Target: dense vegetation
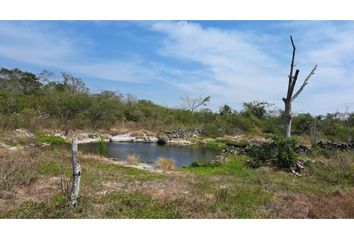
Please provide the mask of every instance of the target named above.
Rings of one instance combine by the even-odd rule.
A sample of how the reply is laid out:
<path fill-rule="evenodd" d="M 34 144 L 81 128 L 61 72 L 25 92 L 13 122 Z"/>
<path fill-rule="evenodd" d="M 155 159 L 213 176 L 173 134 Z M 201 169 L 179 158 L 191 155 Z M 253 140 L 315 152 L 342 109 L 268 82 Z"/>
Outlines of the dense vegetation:
<path fill-rule="evenodd" d="M 139 100 L 130 94 L 126 95 L 111 91 L 103 91 L 97 94 L 90 93 L 83 80 L 66 73 L 61 73 L 59 78 L 45 71 L 37 75 L 17 69 L 10 70 L 5 68 L 0 68 L 0 126 L 2 130 L 9 130 L 19 128 L 25 128 L 35 131 L 39 129 L 60 129 L 67 133 L 71 129 L 108 129 L 116 127 L 129 127 L 144 128 L 158 131 L 163 129 L 186 128 L 204 128 L 209 136 L 214 137 L 224 134 L 246 133 L 251 134 L 272 134 L 277 135 L 282 134 L 282 111 L 269 111 L 270 104 L 266 102 L 256 102 L 244 103 L 243 110 L 237 111 L 226 105 L 220 108 L 219 112 L 214 112 L 207 108 L 202 108 L 198 111 L 192 111 L 185 109 L 172 109 L 155 104 L 148 100 Z M 325 115 L 316 116 L 318 136 L 323 138 L 344 141 L 352 139 L 354 132 L 354 113 L 334 113 Z M 295 115 L 293 122 L 293 134 L 309 136 L 315 117 L 308 113 Z"/>

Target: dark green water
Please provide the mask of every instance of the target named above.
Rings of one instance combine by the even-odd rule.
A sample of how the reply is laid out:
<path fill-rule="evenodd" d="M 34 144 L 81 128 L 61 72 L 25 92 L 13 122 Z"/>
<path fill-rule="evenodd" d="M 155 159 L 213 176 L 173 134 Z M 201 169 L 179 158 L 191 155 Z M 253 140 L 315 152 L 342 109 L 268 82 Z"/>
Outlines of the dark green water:
<path fill-rule="evenodd" d="M 186 166 L 196 161 L 205 161 L 215 159 L 218 153 L 219 152 L 214 149 L 203 146 L 191 146 L 169 145 L 163 145 L 139 143 L 107 143 L 107 149 L 106 156 L 110 158 L 116 158 L 120 160 L 126 160 L 128 155 L 135 154 L 139 155 L 141 162 L 152 164 L 160 157 L 171 159 L 175 160 L 176 167 Z M 98 143 L 90 143 L 86 144 L 79 144 L 79 150 L 92 153 L 98 153 Z"/>

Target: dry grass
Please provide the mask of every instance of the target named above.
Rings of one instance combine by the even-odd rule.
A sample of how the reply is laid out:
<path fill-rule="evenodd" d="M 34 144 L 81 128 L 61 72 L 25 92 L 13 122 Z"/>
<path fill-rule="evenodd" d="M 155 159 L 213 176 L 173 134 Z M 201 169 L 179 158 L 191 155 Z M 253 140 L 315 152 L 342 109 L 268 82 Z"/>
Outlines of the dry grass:
<path fill-rule="evenodd" d="M 159 169 L 167 171 L 171 171 L 176 169 L 175 162 L 174 160 L 164 158 L 160 158 L 155 162 L 155 166 Z"/>
<path fill-rule="evenodd" d="M 34 181 L 37 177 L 37 173 L 34 169 L 35 161 L 30 155 L 19 151 L 15 151 L 1 150 L 0 153 L 0 189 L 7 191 L 9 191 L 14 187 L 23 185 L 27 185 Z"/>
<path fill-rule="evenodd" d="M 140 159 L 139 155 L 135 154 L 131 154 L 133 155 L 128 155 L 127 157 L 127 161 L 129 165 L 138 165 L 140 163 Z"/>
<path fill-rule="evenodd" d="M 354 218 L 354 192 L 350 191 L 345 193 L 339 190 L 336 190 L 331 194 L 327 196 L 317 196 L 312 194 L 300 193 L 280 193 L 272 204 L 271 211 L 276 215 L 273 217 L 280 218 L 350 218 Z"/>
<path fill-rule="evenodd" d="M 265 167 L 256 170 L 245 167 L 243 162 L 248 159 L 240 158 L 229 159 L 227 164 L 214 168 L 204 167 L 172 171 L 175 167 L 172 159 L 159 158 L 156 163 L 157 168 L 172 172 L 164 173 L 156 173 L 118 165 L 98 155 L 79 152 L 79 158 L 82 168 L 79 213 L 71 218 L 105 218 L 109 217 L 124 218 L 258 218 L 268 217 L 279 218 L 354 218 L 353 153 L 330 154 L 328 159 L 322 156 L 312 156 L 317 162 L 310 167 L 302 177 L 297 177 Z M 34 148 L 24 147 L 19 151 L 0 150 L 0 218 L 21 217 L 31 218 L 40 217 L 61 218 L 68 217 L 66 205 L 70 186 L 71 164 L 71 154 L 69 149 L 58 146 L 54 148 Z M 129 164 L 139 164 L 139 156 L 131 155 Z M 318 159 L 324 159 L 321 164 Z"/>

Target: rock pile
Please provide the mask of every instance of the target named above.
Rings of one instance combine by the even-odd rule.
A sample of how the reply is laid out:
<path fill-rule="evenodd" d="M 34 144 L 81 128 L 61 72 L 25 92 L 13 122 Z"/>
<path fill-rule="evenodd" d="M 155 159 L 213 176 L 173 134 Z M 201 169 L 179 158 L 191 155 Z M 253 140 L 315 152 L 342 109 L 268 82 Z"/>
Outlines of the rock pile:
<path fill-rule="evenodd" d="M 223 154 L 244 155 L 247 155 L 250 151 L 251 147 L 255 145 L 260 146 L 265 143 L 251 143 L 251 141 L 249 145 L 234 147 L 236 146 L 227 146 L 220 152 Z M 295 152 L 300 153 L 305 153 L 307 154 L 311 152 L 311 148 L 305 145 L 300 144 L 295 148 Z"/>
<path fill-rule="evenodd" d="M 332 150 L 350 151 L 354 151 L 354 141 L 353 141 L 350 143 L 338 143 L 331 141 L 319 141 L 316 145 L 321 148 L 323 149 Z"/>
<path fill-rule="evenodd" d="M 198 129 L 193 129 L 189 130 L 185 129 L 181 129 L 171 130 L 173 131 L 167 130 L 165 131 L 165 135 L 169 140 L 176 139 L 185 139 L 191 137 L 196 137 L 203 136 L 205 133 L 206 132 L 202 129 L 200 129 L 196 128 Z"/>
<path fill-rule="evenodd" d="M 311 152 L 311 148 L 310 147 L 305 145 L 300 144 L 295 148 L 295 152 L 298 153 L 302 153 L 309 154 Z"/>

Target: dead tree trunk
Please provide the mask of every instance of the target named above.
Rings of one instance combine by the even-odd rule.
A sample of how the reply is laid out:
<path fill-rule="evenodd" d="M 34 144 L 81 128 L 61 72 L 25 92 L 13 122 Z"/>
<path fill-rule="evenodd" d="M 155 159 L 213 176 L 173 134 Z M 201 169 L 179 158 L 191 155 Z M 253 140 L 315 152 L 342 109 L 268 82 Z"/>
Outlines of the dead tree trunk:
<path fill-rule="evenodd" d="M 283 115 L 284 121 L 284 134 L 286 137 L 290 137 L 291 135 L 292 112 L 292 103 L 295 99 L 303 90 L 306 85 L 307 85 L 310 78 L 314 73 L 317 67 L 317 65 L 314 67 L 310 73 L 305 79 L 303 83 L 299 89 L 295 94 L 293 94 L 296 83 L 300 70 L 298 69 L 297 68 L 294 74 L 294 68 L 295 64 L 294 64 L 296 49 L 292 36 L 290 36 L 291 43 L 293 48 L 292 57 L 290 68 L 290 72 L 289 77 L 287 94 L 286 98 L 281 99 L 283 100 L 285 105 L 284 116 Z"/>
<path fill-rule="evenodd" d="M 72 167 L 73 171 L 72 180 L 71 199 L 71 202 L 72 206 L 76 206 L 78 201 L 79 190 L 80 186 L 80 181 L 81 169 L 78 158 L 78 152 L 77 137 L 74 136 L 72 139 Z"/>

